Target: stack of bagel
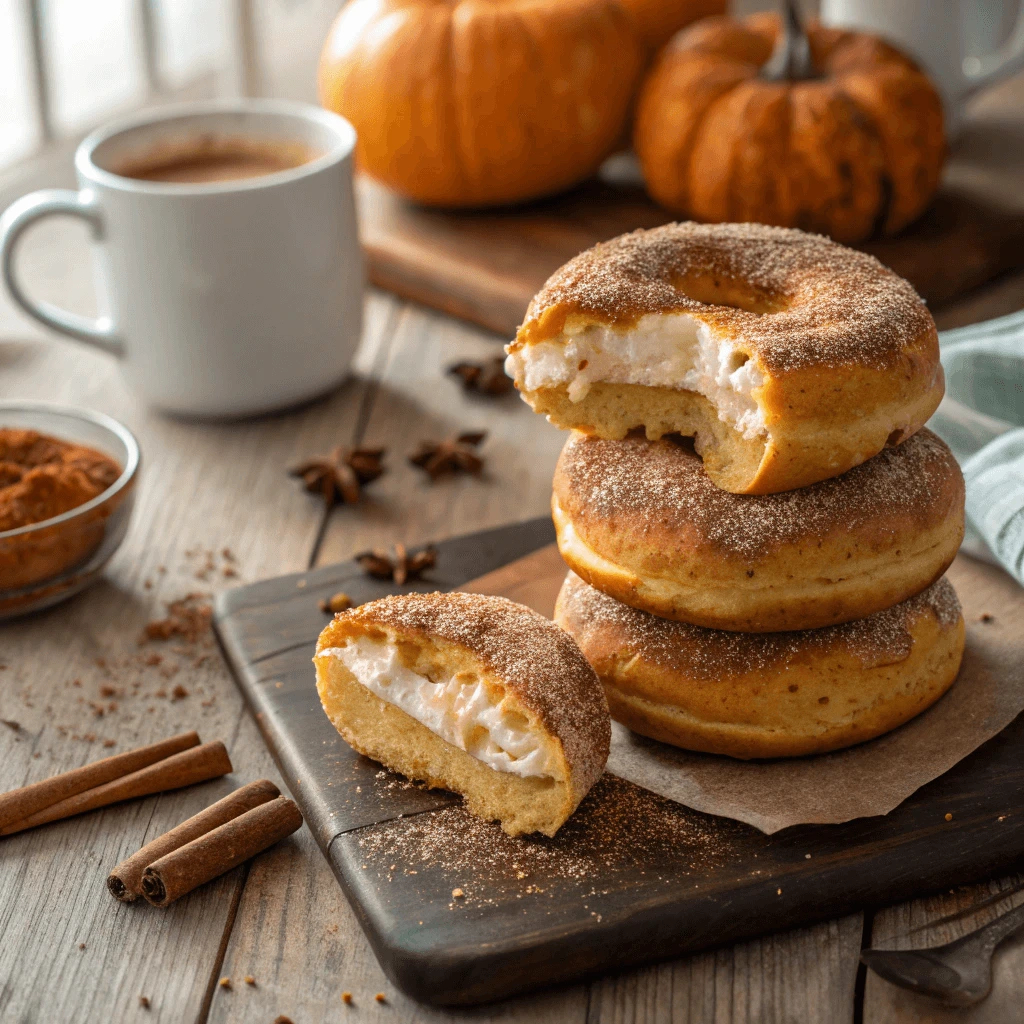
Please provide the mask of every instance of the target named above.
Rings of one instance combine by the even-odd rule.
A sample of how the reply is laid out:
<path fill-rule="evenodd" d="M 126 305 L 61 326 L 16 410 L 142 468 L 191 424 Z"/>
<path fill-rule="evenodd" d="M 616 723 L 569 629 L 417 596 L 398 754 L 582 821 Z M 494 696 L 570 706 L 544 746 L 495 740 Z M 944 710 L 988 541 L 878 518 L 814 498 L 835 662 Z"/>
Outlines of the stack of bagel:
<path fill-rule="evenodd" d="M 955 592 L 944 574 L 963 540 L 964 482 L 949 448 L 923 426 L 942 398 L 944 385 L 934 321 L 911 286 L 871 257 L 801 231 L 750 224 L 704 225 L 685 223 L 625 235 L 584 252 L 556 272 L 534 300 L 508 354 L 506 368 L 526 402 L 570 433 L 555 472 L 552 505 L 560 552 L 570 568 L 556 607 L 556 621 L 575 638 L 603 683 L 613 718 L 641 734 L 684 748 L 745 758 L 796 756 L 839 749 L 894 729 L 934 703 L 956 679 L 964 646 L 964 622 Z"/>

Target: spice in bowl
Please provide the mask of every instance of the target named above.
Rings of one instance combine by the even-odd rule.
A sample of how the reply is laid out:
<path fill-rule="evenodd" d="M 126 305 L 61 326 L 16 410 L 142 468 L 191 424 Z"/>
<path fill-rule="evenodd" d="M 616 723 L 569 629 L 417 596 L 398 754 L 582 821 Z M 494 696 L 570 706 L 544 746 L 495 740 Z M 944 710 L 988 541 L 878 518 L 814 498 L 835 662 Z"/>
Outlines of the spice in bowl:
<path fill-rule="evenodd" d="M 95 579 L 124 536 L 131 508 L 139 456 L 137 443 L 124 427 L 103 414 L 38 403 L 0 403 L 0 618 L 44 607 L 73 594 Z"/>
<path fill-rule="evenodd" d="M 0 427 L 0 531 L 10 530 L 44 521 L 79 506 L 99 495 L 116 481 L 123 469 L 113 459 L 94 449 L 65 441 L 32 430 Z"/>

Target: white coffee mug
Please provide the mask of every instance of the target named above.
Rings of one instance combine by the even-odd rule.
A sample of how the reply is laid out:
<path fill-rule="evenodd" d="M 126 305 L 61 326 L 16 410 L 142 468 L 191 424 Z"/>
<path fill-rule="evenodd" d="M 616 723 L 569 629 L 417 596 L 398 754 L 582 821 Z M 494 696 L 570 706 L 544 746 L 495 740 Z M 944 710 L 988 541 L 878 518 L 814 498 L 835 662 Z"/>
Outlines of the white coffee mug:
<path fill-rule="evenodd" d="M 355 132 L 345 119 L 314 106 L 276 99 L 194 103 L 145 112 L 92 133 L 78 148 L 74 159 L 80 191 L 45 190 L 22 197 L 0 217 L 0 257 L 5 284 L 20 307 L 48 327 L 117 356 L 129 386 L 155 407 L 177 414 L 205 417 L 238 417 L 287 407 L 330 390 L 345 378 L 361 334 L 364 269 L 358 238 L 352 181 Z M 29 298 L 13 267 L 19 237 L 34 222 L 49 215 L 73 215 L 91 226 L 103 317 L 94 321 Z M 314 155 L 308 163 L 258 177 L 188 184 L 134 179 L 114 172 L 135 156 L 209 135 L 304 146 Z"/>
<path fill-rule="evenodd" d="M 977 92 L 1024 67 L 1024 4 L 1019 0 L 860 0 L 821 0 L 820 15 L 822 23 L 838 27 L 866 30 L 885 38 L 916 59 L 933 79 L 944 101 L 947 134 L 953 138 L 962 123 L 965 102 Z M 1010 13 L 1008 5 L 1015 9 L 1015 24 L 1005 42 L 991 49 L 991 39 L 1005 12 Z M 989 51 L 973 55 L 969 51 L 971 42 Z"/>

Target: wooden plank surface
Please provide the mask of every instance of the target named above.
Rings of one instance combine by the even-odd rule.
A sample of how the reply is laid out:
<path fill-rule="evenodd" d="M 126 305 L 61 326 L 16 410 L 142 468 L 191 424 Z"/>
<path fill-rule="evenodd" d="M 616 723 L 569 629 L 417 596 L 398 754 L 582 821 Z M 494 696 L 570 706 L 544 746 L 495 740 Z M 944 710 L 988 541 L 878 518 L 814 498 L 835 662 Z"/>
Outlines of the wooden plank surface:
<path fill-rule="evenodd" d="M 645 196 L 640 172 L 632 158 L 622 154 L 605 165 L 601 179 L 587 182 L 570 192 L 521 207 L 459 212 L 416 207 L 366 178 L 357 183 L 361 228 L 371 279 L 382 287 L 510 338 L 522 320 L 528 303 L 550 274 L 575 254 L 596 243 L 634 229 L 653 227 L 676 219 Z M 1009 80 L 983 98 L 950 155 L 940 191 L 925 215 L 894 238 L 874 238 L 859 246 L 908 279 L 933 309 L 939 310 L 995 278 L 1024 265 L 1024 202 L 1008 184 L 1021 178 L 1021 163 L 1007 158 L 1024 150 L 1024 125 L 1005 116 L 1024 104 L 1024 77 Z"/>
<path fill-rule="evenodd" d="M 358 379 L 324 403 L 299 413 L 244 425 L 198 425 L 169 420 L 145 411 L 124 392 L 112 360 L 69 344 L 18 336 L 16 319 L 5 308 L 0 356 L 5 393 L 97 407 L 125 421 L 138 435 L 144 454 L 138 502 L 128 538 L 100 584 L 62 607 L 1 627 L 0 718 L 19 723 L 18 729 L 0 728 L 0 789 L 13 787 L 190 727 L 227 743 L 236 769 L 233 778 L 109 809 L 6 839 L 0 847 L 0 934 L 0 1019 L 72 1021 L 126 1019 L 138 1013 L 140 994 L 152 1000 L 152 1020 L 200 1019 L 247 869 L 239 869 L 165 912 L 113 902 L 104 887 L 105 872 L 131 851 L 228 791 L 235 783 L 274 773 L 272 763 L 209 637 L 193 650 L 179 651 L 176 643 L 141 649 L 136 642 L 147 620 L 164 616 L 164 602 L 307 564 L 322 524 L 321 508 L 284 475 L 285 468 L 313 448 L 325 448 L 356 419 L 365 385 Z M 43 290 L 62 272 L 55 248 L 27 254 Z M 371 357 L 382 317 L 372 315 L 364 356 Z M 62 301 L 88 301 L 83 280 Z M 164 658 L 159 666 L 144 663 L 150 652 Z M 172 697 L 178 683 L 189 692 L 179 700 Z M 206 573 L 207 552 L 212 552 L 216 569 Z M 386 310 L 392 300 L 376 299 L 370 304 Z M 225 545 L 235 554 L 230 562 L 220 554 Z"/>
<path fill-rule="evenodd" d="M 551 548 L 550 518 L 441 541 L 432 579 L 397 588 L 365 577 L 353 561 L 236 589 L 217 605 L 217 628 L 236 674 L 289 785 L 364 924 L 387 974 L 406 992 L 431 1003 L 476 1003 L 520 993 L 529 988 L 706 948 L 853 910 L 927 892 L 1013 866 L 1024 853 L 1024 824 L 1019 813 L 1024 780 L 1020 763 L 1024 722 L 1018 722 L 884 816 L 857 819 L 841 826 L 804 826 L 770 836 L 732 821 L 700 815 L 609 777 L 601 781 L 554 840 L 514 840 L 469 818 L 444 795 L 412 790 L 338 741 L 310 687 L 309 651 L 324 621 L 315 599 L 342 588 L 359 604 L 395 590 L 462 587 L 475 591 L 481 578 L 494 582 L 497 566 L 536 565 L 536 553 Z M 968 624 L 967 671 L 958 686 L 971 686 L 970 671 L 1020 674 L 1020 636 L 1024 627 L 1024 602 L 1016 585 L 991 565 L 960 557 L 951 569 Z M 467 895 L 457 914 L 449 896 L 458 887 Z M 506 575 L 515 589 L 520 573 Z"/>
<path fill-rule="evenodd" d="M 914 901 L 878 912 L 872 922 L 871 947 L 883 949 L 902 949 L 941 945 L 954 940 L 1024 902 L 1024 892 L 1017 891 L 1024 883 L 1024 876 L 1012 876 L 986 885 L 965 887 L 928 899 Z M 993 987 L 991 995 L 983 1002 L 971 1008 L 947 1008 L 935 1001 L 890 984 L 871 972 L 867 973 L 864 1004 L 864 1024 L 901 1024 L 907 1020 L 927 1024 L 1002 1024 L 1022 1019 L 1021 980 L 1024 975 L 1024 936 L 1018 936 L 999 947 L 993 959 Z"/>
<path fill-rule="evenodd" d="M 0 854 L 0 1019 L 25 1021 L 194 1020 L 271 1020 L 281 1012 L 301 1021 L 346 1019 L 331 979 L 357 993 L 360 1019 L 608 1022 L 852 1020 L 860 916 L 483 1010 L 450 1014 L 425 1010 L 388 989 L 360 930 L 307 830 L 163 914 L 114 904 L 101 888 L 108 865 L 219 794 L 221 782 L 182 793 L 109 809 L 4 842 Z M 126 395 L 110 360 L 49 338 L 17 313 L 0 298 L 0 394 L 82 403 L 124 417 L 144 442 L 145 464 L 135 525 L 105 584 L 46 616 L 0 630 L 0 717 L 21 721 L 19 732 L 0 727 L 0 789 L 19 784 L 189 725 L 226 733 L 239 780 L 275 774 L 272 762 L 218 659 L 184 670 L 191 696 L 179 702 L 119 700 L 122 710 L 96 721 L 77 699 L 96 700 L 109 681 L 94 659 L 133 655 L 136 629 L 166 601 L 204 583 L 193 579 L 203 560 L 185 553 L 220 544 L 230 530 L 243 540 L 242 579 L 340 557 L 376 539 L 432 537 L 520 517 L 520 509 L 541 509 L 558 444 L 533 452 L 534 431 L 551 430 L 529 414 L 500 412 L 499 463 L 517 467 L 487 490 L 471 479 L 436 490 L 398 473 L 383 479 L 377 507 L 335 512 L 319 544 L 323 521 L 313 501 L 281 481 L 282 464 L 358 433 L 360 418 L 377 408 L 373 389 L 358 385 L 307 411 L 249 425 L 210 428 L 153 417 Z M 954 179 L 990 185 L 1010 200 L 1024 196 L 1024 161 L 1017 79 L 982 96 L 956 154 Z M 35 293 L 86 313 L 94 306 L 87 246 L 77 225 L 64 223 L 39 227 L 25 242 L 26 275 Z M 401 437 L 384 413 L 374 423 L 375 435 L 404 455 L 409 432 L 472 423 L 472 405 L 436 374 L 418 389 L 414 359 L 390 409 L 414 410 Z M 404 352 L 424 333 L 422 312 L 378 296 L 371 300 L 361 367 L 386 373 L 384 397 L 403 366 L 391 366 L 391 332 L 409 331 Z M 876 944 L 919 942 L 913 922 L 940 917 L 986 891 L 974 889 L 943 899 L 911 904 L 874 916 Z M 1016 273 L 980 290 L 937 316 L 940 326 L 958 326 L 1024 305 L 1024 275 Z M 947 1015 L 868 977 L 864 1021 L 1002 1020 L 1006 1017 Z M 1016 1009 L 1024 996 L 1018 946 L 998 953 L 995 1007 Z M 29 187 L 71 184 L 67 153 L 34 164 L 31 178 L 0 184 L 0 193 L 12 197 Z M 496 339 L 426 315 L 446 359 L 454 347 L 484 353 Z M 310 50 L 303 43 L 304 70 L 286 60 L 281 79 L 292 96 L 311 96 Z M 160 688 L 143 668 L 142 693 Z M 231 991 L 215 986 L 222 973 L 235 978 Z M 136 999 L 145 993 L 154 1009 L 143 1015 Z M 325 24 L 332 12 L 318 0 L 316 16 Z M 243 974 L 256 976 L 256 988 L 245 986 Z M 941 925 L 933 941 L 950 937 Z M 379 989 L 389 1002 L 372 1001 Z"/>

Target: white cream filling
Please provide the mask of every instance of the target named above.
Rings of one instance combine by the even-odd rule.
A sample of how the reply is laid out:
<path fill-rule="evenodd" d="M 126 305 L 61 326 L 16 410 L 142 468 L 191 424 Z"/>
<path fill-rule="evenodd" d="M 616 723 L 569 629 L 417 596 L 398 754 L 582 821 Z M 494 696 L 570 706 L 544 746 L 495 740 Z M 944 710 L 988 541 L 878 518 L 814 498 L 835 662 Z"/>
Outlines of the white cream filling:
<path fill-rule="evenodd" d="M 609 326 L 592 324 L 566 332 L 558 338 L 529 345 L 509 354 L 504 369 L 525 392 L 566 384 L 570 401 L 578 402 L 585 398 L 593 382 L 624 383 L 695 391 L 707 397 L 716 407 L 719 417 L 749 440 L 766 433 L 764 415 L 752 393 L 764 383 L 764 376 L 753 358 L 748 359 L 732 340 L 715 335 L 709 326 L 687 313 L 646 315 L 626 332 Z"/>
<path fill-rule="evenodd" d="M 493 769 L 526 777 L 553 776 L 553 765 L 547 748 L 533 731 L 511 724 L 512 712 L 503 707 L 504 699 L 494 704 L 482 680 L 457 675 L 437 683 L 411 670 L 399 660 L 397 649 L 387 642 L 360 636 L 352 639 L 343 647 L 325 649 L 321 654 L 338 658 L 362 685 L 384 700 L 395 705 L 446 741 L 468 753 Z"/>

